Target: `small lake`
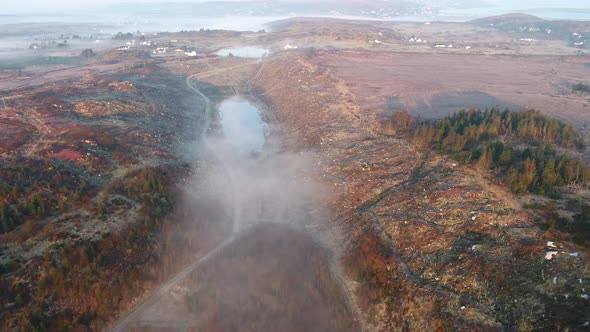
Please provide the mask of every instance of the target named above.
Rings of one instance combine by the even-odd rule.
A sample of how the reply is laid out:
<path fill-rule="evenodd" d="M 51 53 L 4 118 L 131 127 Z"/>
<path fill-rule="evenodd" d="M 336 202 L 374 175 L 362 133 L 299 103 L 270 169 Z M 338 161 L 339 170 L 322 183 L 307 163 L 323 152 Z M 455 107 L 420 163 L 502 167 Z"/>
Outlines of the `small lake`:
<path fill-rule="evenodd" d="M 262 119 L 256 106 L 247 100 L 241 97 L 232 97 L 222 102 L 219 107 L 222 129 L 226 140 L 232 145 L 239 149 L 241 153 L 248 155 L 261 152 L 264 144 L 267 131 L 267 126 Z"/>
<path fill-rule="evenodd" d="M 229 56 L 230 54 L 237 57 L 250 58 L 261 58 L 266 55 L 270 54 L 270 51 L 267 49 L 256 47 L 242 47 L 238 48 L 233 48 L 223 49 L 215 53 L 220 56 Z"/>

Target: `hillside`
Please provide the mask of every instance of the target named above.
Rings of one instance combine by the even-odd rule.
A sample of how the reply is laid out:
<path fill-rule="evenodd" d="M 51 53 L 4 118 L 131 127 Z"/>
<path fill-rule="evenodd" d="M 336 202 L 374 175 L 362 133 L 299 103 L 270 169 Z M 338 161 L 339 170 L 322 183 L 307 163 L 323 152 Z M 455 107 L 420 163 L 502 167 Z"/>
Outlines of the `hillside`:
<path fill-rule="evenodd" d="M 315 64 L 314 57 L 310 60 L 295 59 L 296 53 L 271 60 L 256 83 L 270 100 L 277 115 L 289 129 L 286 142 L 294 149 L 312 149 L 319 161 L 315 171 L 335 195 L 326 198 L 338 216 L 329 222 L 326 227 L 341 227 L 346 230 L 340 239 L 326 239 L 340 252 L 361 309 L 367 330 L 388 330 L 402 327 L 411 330 L 451 330 L 462 329 L 501 330 L 505 327 L 549 329 L 559 325 L 574 326 L 589 307 L 578 279 L 587 280 L 588 276 L 584 269 L 587 250 L 574 244 L 556 230 L 548 231 L 518 204 L 511 193 L 481 172 L 461 166 L 453 160 L 418 148 L 407 142 L 380 134 L 379 122 L 371 120 L 373 115 L 354 102 L 358 98 L 330 67 Z M 558 245 L 560 254 L 556 259 L 545 260 L 547 242 L 561 240 Z M 573 293 L 580 293 L 583 297 L 569 297 Z M 306 122 L 309 117 L 315 118 L 313 123 Z"/>
<path fill-rule="evenodd" d="M 507 14 L 482 18 L 469 21 L 468 23 L 480 25 L 498 25 L 519 24 L 523 24 L 540 23 L 546 20 L 540 18 L 536 16 L 526 14 L 516 13 L 510 13 L 512 14 Z"/>

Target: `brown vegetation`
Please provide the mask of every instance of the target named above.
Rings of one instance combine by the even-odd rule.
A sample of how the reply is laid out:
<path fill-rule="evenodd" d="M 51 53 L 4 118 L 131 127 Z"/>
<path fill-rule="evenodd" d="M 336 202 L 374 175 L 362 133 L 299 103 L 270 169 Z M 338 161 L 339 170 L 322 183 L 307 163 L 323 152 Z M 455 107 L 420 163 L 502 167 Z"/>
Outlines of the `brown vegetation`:
<path fill-rule="evenodd" d="M 339 217 L 334 223 L 346 230 L 346 236 L 333 245 L 345 252 L 343 263 L 357 287 L 356 297 L 361 306 L 366 327 L 375 330 L 495 330 L 524 328 L 551 329 L 576 326 L 589 304 L 581 297 L 564 299 L 565 294 L 580 293 L 589 275 L 584 270 L 587 251 L 570 242 L 562 248 L 565 253 L 550 261 L 544 260 L 542 225 L 519 206 L 510 192 L 487 179 L 487 173 L 462 167 L 452 159 L 427 153 L 423 154 L 412 144 L 380 133 L 378 120 L 386 110 L 374 103 L 373 108 L 364 108 L 366 97 L 375 95 L 359 88 L 359 84 L 382 84 L 382 63 L 395 64 L 396 60 L 375 55 L 384 62 L 362 61 L 367 70 L 354 69 L 356 76 L 340 76 L 345 67 L 324 65 L 334 61 L 334 55 L 320 53 L 308 60 L 295 53 L 274 58 L 267 63 L 257 83 L 285 128 L 287 145 L 300 149 L 312 149 L 318 161 L 316 171 L 325 183 L 335 189 L 328 200 Z M 407 116 L 400 118 L 403 127 L 409 128 L 414 120 Z M 558 276 L 557 284 L 552 283 L 552 276 Z M 569 256 L 577 251 L 585 254 Z"/>
<path fill-rule="evenodd" d="M 186 99 L 190 94 L 183 94 L 184 80 L 159 69 L 158 80 L 167 80 L 167 87 L 180 87 L 176 94 L 154 88 L 149 79 L 138 80 L 136 74 L 120 74 L 115 77 L 94 77 L 95 85 L 87 82 L 87 78 L 55 85 L 22 90 L 19 95 L 9 99 L 10 111 L 4 112 L 0 124 L 6 127 L 6 137 L 0 135 L 0 150 L 4 157 L 0 164 L 0 308 L 0 329 L 45 330 L 97 330 L 102 328 L 152 285 L 162 280 L 191 260 L 194 253 L 214 244 L 224 231 L 224 224 L 213 225 L 205 218 L 195 220 L 191 205 L 184 204 L 175 182 L 178 177 L 186 177 L 191 170 L 175 153 L 179 142 L 188 143 L 195 138 L 195 126 L 191 128 L 192 135 L 185 134 L 185 126 L 198 121 L 200 115 Z M 83 120 L 70 110 L 92 115 Z M 126 113 L 114 123 L 111 115 Z M 140 84 L 142 94 L 135 88 Z M 147 110 L 151 115 L 144 119 Z"/>

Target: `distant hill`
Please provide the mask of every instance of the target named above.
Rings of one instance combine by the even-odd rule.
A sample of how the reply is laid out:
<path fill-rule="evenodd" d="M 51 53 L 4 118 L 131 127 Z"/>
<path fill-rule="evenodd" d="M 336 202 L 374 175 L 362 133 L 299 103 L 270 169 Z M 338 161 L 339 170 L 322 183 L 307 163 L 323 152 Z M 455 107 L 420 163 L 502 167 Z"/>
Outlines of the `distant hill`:
<path fill-rule="evenodd" d="M 532 15 L 516 13 L 501 15 L 478 19 L 467 22 L 468 24 L 491 28 L 504 32 L 513 33 L 523 38 L 542 39 L 557 39 L 566 40 L 570 46 L 582 49 L 588 48 L 590 33 L 590 21 L 558 20 L 546 20 Z"/>
<path fill-rule="evenodd" d="M 492 24 L 496 25 L 501 24 L 513 24 L 517 23 L 520 24 L 524 24 L 537 23 L 545 21 L 545 20 L 536 16 L 527 14 L 517 13 L 511 13 L 507 14 L 476 19 L 468 22 L 467 23 L 478 25 L 488 25 Z"/>

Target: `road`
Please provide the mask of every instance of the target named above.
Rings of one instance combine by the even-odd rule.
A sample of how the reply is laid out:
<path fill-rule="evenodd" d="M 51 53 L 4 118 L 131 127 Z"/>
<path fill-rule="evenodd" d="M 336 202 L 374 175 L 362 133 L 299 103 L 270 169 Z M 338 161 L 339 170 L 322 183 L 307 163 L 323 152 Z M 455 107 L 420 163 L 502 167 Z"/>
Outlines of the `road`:
<path fill-rule="evenodd" d="M 132 322 L 140 315 L 142 311 L 157 303 L 171 288 L 181 281 L 200 266 L 206 262 L 234 241 L 235 237 L 236 236 L 232 235 L 205 255 L 187 267 L 173 278 L 161 286 L 154 292 L 141 304 L 128 313 L 114 326 L 109 330 L 113 332 L 124 331 L 128 324 Z"/>
<path fill-rule="evenodd" d="M 212 258 L 233 242 L 240 231 L 240 224 L 242 205 L 236 188 L 232 188 L 233 196 L 233 233 L 225 240 L 202 257 L 184 269 L 173 278 L 168 281 L 149 296 L 146 301 L 136 307 L 124 316 L 110 331 L 124 331 L 130 323 L 139 318 L 142 312 L 155 304 L 161 299 L 177 284 L 190 274 Z M 337 259 L 332 258 L 331 265 L 331 271 L 342 289 L 344 293 L 346 303 L 358 324 L 360 330 L 364 331 L 364 322 L 362 318 L 361 311 L 356 302 L 353 290 L 351 290 L 346 278 L 340 267 Z M 221 167 L 223 172 L 228 175 L 231 183 L 237 183 L 234 172 L 223 156 L 219 156 L 215 149 L 210 146 L 206 136 L 206 131 L 204 131 L 202 139 L 204 147 L 209 151 L 211 156 Z M 193 85 L 192 78 L 203 74 L 188 76 L 186 82 L 187 86 L 204 100 L 206 112 L 211 115 L 213 111 L 210 99 L 206 95 Z M 266 145 L 270 153 L 277 152 L 278 145 L 276 141 Z M 273 115 L 270 111 L 264 108 L 265 116 L 268 120 L 274 120 Z M 250 82 L 259 76 L 264 67 L 264 62 L 253 78 Z M 276 136 L 278 128 L 277 126 L 270 136 Z M 267 137 L 267 139 L 276 139 L 276 137 Z M 209 128 L 209 123 L 206 123 L 205 128 Z M 275 122 L 271 125 L 277 125 Z M 207 117 L 208 121 L 211 117 Z"/>
<path fill-rule="evenodd" d="M 167 292 L 191 273 L 209 260 L 233 242 L 239 230 L 241 205 L 235 188 L 232 188 L 233 196 L 233 231 L 231 235 L 221 243 L 207 253 L 202 257 L 188 266 L 171 279 L 161 286 L 155 291 L 141 304 L 132 309 L 119 320 L 116 325 L 112 326 L 109 330 L 113 332 L 124 331 L 129 324 L 139 317 L 142 311 L 157 303 Z M 205 148 L 211 152 L 211 155 L 215 160 L 230 177 L 230 183 L 235 183 L 233 173 L 226 163 L 221 157 L 217 155 L 215 150 L 210 147 L 207 141 L 205 129 L 202 136 Z M 186 80 L 187 85 L 205 101 L 205 110 L 207 114 L 212 114 L 212 109 L 210 99 L 191 84 L 191 75 Z M 207 122 L 203 128 L 208 128 L 209 124 Z M 209 121 L 210 117 L 206 117 Z"/>

